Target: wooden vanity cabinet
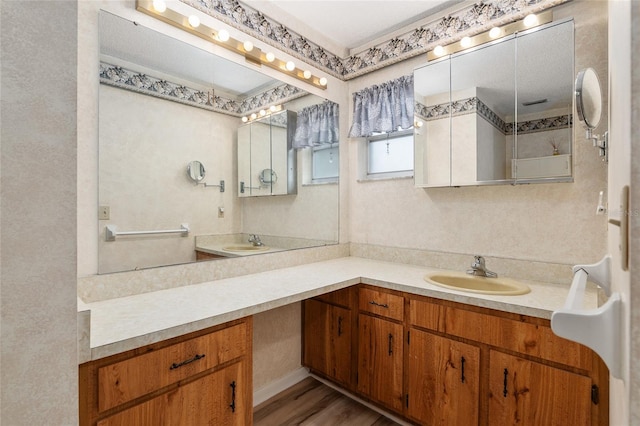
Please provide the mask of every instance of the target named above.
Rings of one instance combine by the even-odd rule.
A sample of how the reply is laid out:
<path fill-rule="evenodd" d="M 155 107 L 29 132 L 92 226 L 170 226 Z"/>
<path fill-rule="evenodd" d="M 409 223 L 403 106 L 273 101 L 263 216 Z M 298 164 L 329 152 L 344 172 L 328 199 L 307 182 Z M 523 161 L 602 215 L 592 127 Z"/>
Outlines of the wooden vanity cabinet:
<path fill-rule="evenodd" d="M 208 329 L 80 365 L 80 424 L 89 426 L 172 425 L 252 425 L 252 319 L 248 317 Z"/>
<path fill-rule="evenodd" d="M 404 353 L 404 297 L 389 291 L 378 290 L 369 287 L 360 286 L 359 293 L 358 340 L 357 365 L 357 389 L 358 393 L 398 413 L 402 413 L 404 405 L 403 377 Z"/>
<path fill-rule="evenodd" d="M 490 424 L 527 426 L 544 425 L 553 426 L 576 425 L 593 425 L 591 413 L 591 395 L 593 383 L 590 377 L 497 351 L 490 350 L 489 383 L 489 414 Z"/>
<path fill-rule="evenodd" d="M 608 372 L 602 361 L 588 348 L 553 334 L 548 320 L 464 305 L 457 303 L 417 296 L 410 296 L 409 321 L 410 333 L 408 377 L 409 406 L 406 414 L 413 420 L 428 424 L 437 423 L 447 416 L 446 424 L 457 425 L 603 425 L 608 423 Z M 461 379 L 461 357 L 465 358 L 465 382 L 474 386 L 464 386 Z M 475 398 L 472 388 L 477 389 Z"/>
<path fill-rule="evenodd" d="M 575 425 L 596 426 L 608 424 L 608 371 L 602 360 L 589 349 L 579 344 L 556 336 L 551 330 L 549 320 L 488 309 L 360 284 L 350 289 L 330 293 L 304 303 L 304 364 L 312 370 L 366 399 L 416 424 L 479 425 Z M 349 311 L 352 315 L 350 324 L 351 344 L 341 343 L 337 338 L 338 317 L 346 318 Z M 346 384 L 349 374 L 340 372 L 337 359 L 344 366 L 352 366 L 351 380 Z"/>
<path fill-rule="evenodd" d="M 410 332 L 407 372 L 407 417 L 422 424 L 477 425 L 479 421 L 480 349 L 475 346 L 412 328 Z"/>
<path fill-rule="evenodd" d="M 303 364 L 315 372 L 330 378 L 343 385 L 349 387 L 351 382 L 351 349 L 352 331 L 351 310 L 315 300 L 306 300 L 304 309 L 305 336 L 303 354 Z"/>

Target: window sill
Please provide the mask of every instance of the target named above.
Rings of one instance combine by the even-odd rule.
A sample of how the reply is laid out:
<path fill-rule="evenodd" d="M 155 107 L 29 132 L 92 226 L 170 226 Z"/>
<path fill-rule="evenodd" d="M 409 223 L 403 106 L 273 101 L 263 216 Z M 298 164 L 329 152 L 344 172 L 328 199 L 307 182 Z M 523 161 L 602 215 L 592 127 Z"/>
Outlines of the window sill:
<path fill-rule="evenodd" d="M 358 179 L 357 180 L 358 183 L 373 182 L 383 181 L 398 180 L 404 180 L 413 179 L 413 174 L 408 175 L 395 175 L 367 176 L 366 178 Z"/>

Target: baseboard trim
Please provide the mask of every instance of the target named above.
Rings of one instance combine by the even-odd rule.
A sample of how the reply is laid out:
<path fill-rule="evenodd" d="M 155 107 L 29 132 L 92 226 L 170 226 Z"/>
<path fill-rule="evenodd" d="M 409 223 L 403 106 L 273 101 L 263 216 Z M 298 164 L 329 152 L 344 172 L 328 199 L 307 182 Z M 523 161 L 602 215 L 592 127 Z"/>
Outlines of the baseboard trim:
<path fill-rule="evenodd" d="M 411 424 L 391 414 L 368 402 L 361 399 L 347 391 L 327 380 L 315 375 L 316 374 L 309 373 L 309 377 L 310 376 L 344 395 L 376 412 L 397 423 L 402 426 L 411 426 Z"/>
<path fill-rule="evenodd" d="M 305 379 L 310 375 L 308 369 L 301 367 L 255 391 L 253 395 L 253 406 L 254 408 L 261 404 L 272 397 L 294 385 Z"/>

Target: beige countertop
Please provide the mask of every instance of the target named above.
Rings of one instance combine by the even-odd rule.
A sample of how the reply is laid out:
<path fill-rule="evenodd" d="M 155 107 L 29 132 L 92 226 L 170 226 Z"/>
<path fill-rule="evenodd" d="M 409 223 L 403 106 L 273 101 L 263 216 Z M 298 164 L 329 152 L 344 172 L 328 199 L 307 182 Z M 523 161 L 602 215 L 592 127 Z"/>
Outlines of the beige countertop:
<path fill-rule="evenodd" d="M 562 307 L 568 294 L 569 286 L 524 281 L 531 289 L 530 293 L 517 296 L 499 296 L 467 293 L 444 288 L 425 282 L 424 275 L 437 269 L 351 257 L 337 259 L 242 276 L 90 303 L 79 302 L 79 349 L 80 363 L 101 358 L 247 316 L 252 315 L 356 284 L 363 283 L 390 289 L 514 313 L 549 319 L 553 311 Z M 590 289 L 585 296 L 584 308 L 597 307 L 596 289 Z M 90 310 L 90 329 L 87 317 L 87 310 Z"/>

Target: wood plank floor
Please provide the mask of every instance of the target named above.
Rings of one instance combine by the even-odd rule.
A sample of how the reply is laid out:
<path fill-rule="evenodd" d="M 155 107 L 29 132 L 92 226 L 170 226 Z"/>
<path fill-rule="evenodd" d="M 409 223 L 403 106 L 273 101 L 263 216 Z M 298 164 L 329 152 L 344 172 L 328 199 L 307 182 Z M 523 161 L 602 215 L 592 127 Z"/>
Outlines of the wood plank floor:
<path fill-rule="evenodd" d="M 281 426 L 290 425 L 313 426 L 387 426 L 398 424 L 363 405 L 345 396 L 339 392 L 310 377 L 261 404 L 254 409 L 254 426 Z"/>

